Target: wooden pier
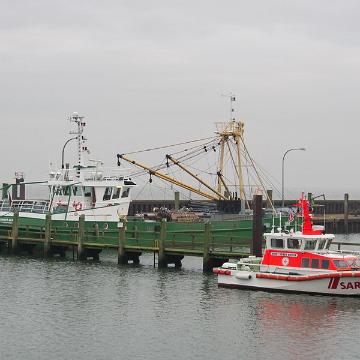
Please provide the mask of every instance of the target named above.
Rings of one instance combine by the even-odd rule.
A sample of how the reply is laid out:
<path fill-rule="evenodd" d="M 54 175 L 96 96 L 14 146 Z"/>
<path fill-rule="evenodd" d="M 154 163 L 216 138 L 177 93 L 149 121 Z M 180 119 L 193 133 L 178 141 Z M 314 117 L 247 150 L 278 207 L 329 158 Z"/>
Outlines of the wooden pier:
<path fill-rule="evenodd" d="M 154 263 L 157 255 L 157 267 L 166 267 L 170 264 L 180 268 L 183 256 L 195 256 L 202 257 L 204 271 L 208 271 L 231 258 L 240 258 L 251 254 L 253 229 L 248 225 L 252 222 L 227 221 L 224 227 L 224 222 L 188 223 L 186 227 L 182 224 L 163 221 L 159 222 L 129 221 L 124 220 L 118 223 L 118 228 L 111 228 L 103 224 L 85 222 L 85 216 L 81 215 L 78 222 L 60 223 L 51 219 L 51 215 L 47 214 L 46 218 L 41 225 L 23 225 L 18 213 L 14 213 L 12 224 L 0 224 L 0 239 L 3 251 L 7 251 L 12 254 L 25 253 L 29 254 L 42 253 L 45 257 L 58 256 L 63 257 L 72 253 L 74 257 L 80 260 L 91 258 L 99 261 L 101 251 L 105 249 L 112 249 L 118 253 L 118 264 L 139 263 L 141 254 L 154 253 Z M 260 218 L 258 225 L 257 234 L 262 233 L 262 223 Z"/>

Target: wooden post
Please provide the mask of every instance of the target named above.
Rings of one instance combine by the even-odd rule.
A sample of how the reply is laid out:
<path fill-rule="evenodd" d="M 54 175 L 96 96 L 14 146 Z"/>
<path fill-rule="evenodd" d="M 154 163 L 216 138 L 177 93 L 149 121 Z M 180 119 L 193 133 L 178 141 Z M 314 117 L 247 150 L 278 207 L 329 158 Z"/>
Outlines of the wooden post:
<path fill-rule="evenodd" d="M 80 214 L 78 225 L 79 223 L 78 236 L 78 247 L 77 251 L 78 253 L 78 259 L 82 260 L 86 259 L 85 251 L 84 246 L 85 228 L 85 216 L 83 213 L 81 216 Z"/>
<path fill-rule="evenodd" d="M 161 268 L 166 268 L 167 266 L 167 261 L 165 252 L 165 248 L 166 228 L 166 219 L 162 219 L 161 224 L 159 237 L 158 254 L 158 267 Z"/>
<path fill-rule="evenodd" d="M 11 252 L 15 254 L 18 248 L 18 244 L 19 226 L 19 211 L 17 210 L 15 210 L 13 216 L 12 230 L 11 237 Z"/>
<path fill-rule="evenodd" d="M 252 254 L 258 257 L 262 257 L 262 252 L 263 230 L 263 225 L 262 202 L 262 195 L 254 195 L 253 198 L 253 233 L 251 251 Z"/>
<path fill-rule="evenodd" d="M 348 224 L 349 210 L 348 201 L 349 203 L 349 195 L 347 192 L 344 196 L 344 230 L 345 234 L 348 234 L 349 230 Z"/>
<path fill-rule="evenodd" d="M 177 190 L 175 193 L 175 202 L 174 207 L 176 211 L 179 210 L 180 206 L 180 194 Z"/>
<path fill-rule="evenodd" d="M 119 235 L 118 254 L 118 264 L 126 264 L 128 263 L 128 259 L 127 259 L 125 250 L 126 232 L 126 221 L 124 218 L 119 224 Z"/>
<path fill-rule="evenodd" d="M 45 230 L 44 249 L 44 256 L 47 257 L 51 256 L 51 214 L 49 213 L 46 214 L 45 223 Z"/>
<path fill-rule="evenodd" d="M 266 207 L 269 208 L 267 209 L 272 208 L 272 202 L 273 190 L 269 190 L 271 189 L 267 190 L 267 196 Z"/>
<path fill-rule="evenodd" d="M 211 272 L 212 270 L 212 263 L 210 257 L 210 250 L 211 230 L 211 224 L 212 223 L 209 222 L 205 223 L 204 232 L 204 242 L 203 261 L 203 272 Z"/>

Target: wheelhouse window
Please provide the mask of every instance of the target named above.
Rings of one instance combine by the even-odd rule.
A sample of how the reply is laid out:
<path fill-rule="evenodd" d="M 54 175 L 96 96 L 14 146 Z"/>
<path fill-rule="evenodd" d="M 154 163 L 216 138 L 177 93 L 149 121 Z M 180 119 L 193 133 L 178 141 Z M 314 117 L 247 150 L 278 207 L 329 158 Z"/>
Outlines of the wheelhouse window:
<path fill-rule="evenodd" d="M 125 198 L 129 196 L 130 188 L 127 188 L 126 190 L 125 188 L 121 196 L 123 198 Z"/>
<path fill-rule="evenodd" d="M 301 244 L 299 239 L 288 238 L 287 241 L 287 248 L 290 249 L 299 249 Z"/>
<path fill-rule="evenodd" d="M 312 259 L 311 262 L 311 268 L 319 268 L 319 259 Z"/>
<path fill-rule="evenodd" d="M 111 198 L 112 191 L 112 187 L 106 187 L 103 198 L 104 201 L 110 200 Z"/>
<path fill-rule="evenodd" d="M 348 268 L 349 266 L 349 264 L 344 260 L 333 260 L 333 262 L 336 268 Z"/>
<path fill-rule="evenodd" d="M 82 196 L 82 188 L 79 186 L 73 186 L 73 195 L 76 196 Z"/>
<path fill-rule="evenodd" d="M 271 240 L 271 247 L 274 248 L 284 248 L 284 241 L 283 239 L 273 238 Z"/>
<path fill-rule="evenodd" d="M 301 267 L 309 267 L 309 258 L 304 258 L 306 257 L 302 258 L 301 263 Z"/>
<path fill-rule="evenodd" d="M 304 250 L 314 250 L 316 247 L 316 240 L 306 240 L 305 243 Z"/>
<path fill-rule="evenodd" d="M 113 190 L 113 194 L 112 199 L 119 199 L 121 190 L 121 188 L 116 188 L 116 186 Z"/>
<path fill-rule="evenodd" d="M 318 250 L 323 250 L 325 248 L 326 242 L 328 240 L 324 239 L 320 239 L 319 241 L 318 239 Z"/>
<path fill-rule="evenodd" d="M 324 269 L 328 269 L 329 267 L 329 260 L 321 260 L 321 268 Z"/>
<path fill-rule="evenodd" d="M 68 196 L 69 196 L 70 192 L 70 187 L 68 186 L 63 186 L 62 191 L 63 195 Z"/>
<path fill-rule="evenodd" d="M 92 193 L 92 188 L 88 186 L 85 186 L 84 189 L 84 196 L 87 197 L 91 197 Z"/>

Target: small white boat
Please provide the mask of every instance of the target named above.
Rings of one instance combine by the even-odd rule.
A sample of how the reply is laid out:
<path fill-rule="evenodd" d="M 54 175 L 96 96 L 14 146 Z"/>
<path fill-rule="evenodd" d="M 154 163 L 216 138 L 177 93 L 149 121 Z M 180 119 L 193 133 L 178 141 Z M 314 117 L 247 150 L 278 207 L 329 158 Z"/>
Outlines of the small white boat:
<path fill-rule="evenodd" d="M 334 234 L 325 234 L 323 226 L 313 225 L 308 201 L 302 197 L 297 205 L 299 212 L 297 216 L 302 218 L 302 231 L 285 231 L 280 228 L 276 232 L 273 228 L 271 233 L 264 233 L 266 245 L 263 257 L 259 258 L 250 256 L 235 263 L 231 262 L 224 263 L 221 267 L 212 269 L 218 276 L 218 285 L 224 287 L 272 291 L 305 293 L 344 296 L 360 296 L 360 253 L 352 251 L 338 251 L 330 250 L 330 246 L 334 238 Z"/>

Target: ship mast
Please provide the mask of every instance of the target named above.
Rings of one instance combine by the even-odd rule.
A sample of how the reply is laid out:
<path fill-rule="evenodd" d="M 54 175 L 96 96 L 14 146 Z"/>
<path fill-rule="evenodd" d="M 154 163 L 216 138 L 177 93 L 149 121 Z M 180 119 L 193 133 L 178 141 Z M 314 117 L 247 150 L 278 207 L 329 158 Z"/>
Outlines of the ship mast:
<path fill-rule="evenodd" d="M 70 130 L 70 134 L 75 135 L 76 135 L 77 145 L 77 176 L 79 179 L 80 175 L 80 169 L 86 167 L 84 160 L 84 152 L 88 152 L 88 148 L 86 144 L 86 138 L 82 135 L 86 124 L 84 120 L 84 116 L 80 116 L 77 112 L 75 112 L 69 117 L 70 122 L 74 122 L 77 126 L 77 130 L 71 131 Z"/>
<path fill-rule="evenodd" d="M 227 153 L 230 155 L 234 163 L 234 166 L 238 182 L 239 200 L 246 200 L 242 170 L 241 146 L 244 132 L 244 123 L 239 121 L 235 121 L 235 114 L 234 104 L 236 100 L 235 94 L 231 93 L 228 95 L 230 102 L 230 122 L 217 122 L 216 124 L 220 140 L 219 144 L 220 146 L 220 151 L 218 169 L 217 192 L 222 194 L 223 188 L 227 191 L 224 193 L 228 193 L 228 189 L 224 185 L 225 170 L 224 163 Z M 230 142 L 232 138 L 235 142 L 236 146 L 236 159 L 234 159 L 229 142 Z M 225 197 L 231 198 L 230 193 Z"/>

